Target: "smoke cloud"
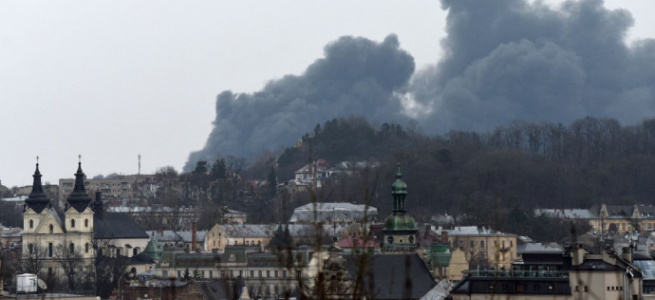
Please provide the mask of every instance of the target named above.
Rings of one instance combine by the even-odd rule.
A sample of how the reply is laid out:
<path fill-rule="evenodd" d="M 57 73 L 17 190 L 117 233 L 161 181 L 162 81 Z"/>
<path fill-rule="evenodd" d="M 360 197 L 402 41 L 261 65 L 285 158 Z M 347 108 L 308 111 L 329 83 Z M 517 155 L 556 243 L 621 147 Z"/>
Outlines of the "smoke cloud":
<path fill-rule="evenodd" d="M 487 1 L 463 0 L 442 0 L 443 9 L 448 10 L 447 36 L 442 42 L 445 54 L 439 63 L 414 75 L 410 89 L 411 99 L 428 112 L 420 115 L 425 128 L 437 133 L 451 129 L 470 130 L 488 130 L 516 119 L 531 121 L 546 121 L 566 123 L 585 116 L 612 117 L 629 124 L 655 115 L 655 41 L 651 39 L 638 41 L 632 45 L 625 45 L 626 32 L 635 22 L 626 10 L 607 10 L 601 0 L 567 1 L 555 10 L 537 1 L 533 4 L 523 0 Z"/>
<path fill-rule="evenodd" d="M 260 153 L 265 149 L 274 149 L 291 145 L 317 124 L 336 117 L 351 115 L 362 115 L 374 120 L 383 120 L 400 122 L 406 119 L 398 94 L 408 83 L 415 69 L 414 58 L 399 47 L 399 41 L 395 35 L 388 35 L 381 44 L 364 38 L 342 37 L 324 47 L 324 57 L 313 62 L 300 76 L 288 75 L 278 80 L 270 81 L 260 92 L 236 94 L 230 91 L 224 91 L 218 95 L 216 105 L 216 117 L 213 129 L 203 150 L 191 153 L 184 170 L 189 172 L 198 160 L 207 160 L 211 162 L 223 155 L 251 156 Z"/>
<path fill-rule="evenodd" d="M 317 60 L 300 76 L 289 76 L 269 82 L 262 91 L 251 94 L 235 94 L 227 90 L 218 96 L 215 126 L 204 149 L 191 154 L 185 170 L 200 159 L 211 161 L 222 154 L 250 156 L 261 151 L 290 145 L 316 124 L 335 117 L 361 114 L 373 120 L 404 122 L 408 115 L 418 119 L 427 133 L 441 133 L 451 130 L 488 130 L 513 120 L 561 122 L 567 124 L 575 119 L 587 116 L 615 118 L 627 125 L 655 115 L 655 39 L 643 39 L 627 45 L 624 37 L 635 21 L 627 10 L 607 10 L 601 0 L 568 1 L 554 9 L 538 1 L 516 0 L 490 1 L 466 0 L 442 0 L 442 8 L 447 11 L 447 37 L 441 41 L 445 54 L 437 64 L 414 73 L 415 67 L 412 56 L 400 49 L 398 39 L 392 34 L 380 44 L 363 38 L 343 37 L 325 47 L 325 57 Z M 410 99 L 409 105 L 403 106 L 401 96 Z"/>

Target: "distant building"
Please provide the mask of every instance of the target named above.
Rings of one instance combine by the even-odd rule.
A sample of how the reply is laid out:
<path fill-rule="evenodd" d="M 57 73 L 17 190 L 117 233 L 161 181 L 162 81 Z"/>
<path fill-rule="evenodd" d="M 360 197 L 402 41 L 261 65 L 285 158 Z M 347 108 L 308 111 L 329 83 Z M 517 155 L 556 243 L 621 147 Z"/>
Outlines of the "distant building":
<path fill-rule="evenodd" d="M 466 255 L 467 260 L 472 265 L 479 265 L 483 266 L 488 265 L 501 268 L 508 268 L 517 257 L 517 236 L 513 234 L 499 232 L 483 226 L 457 226 L 452 229 L 445 229 L 441 227 L 433 227 L 432 231 L 439 236 L 445 235 L 452 249 L 457 248 L 461 249 Z"/>
<path fill-rule="evenodd" d="M 378 212 L 377 208 L 361 204 L 354 204 L 342 202 L 328 202 L 324 203 L 310 203 L 296 208 L 289 220 L 289 223 L 296 223 L 300 224 L 305 223 L 338 223 L 369 222 L 376 221 Z"/>
<path fill-rule="evenodd" d="M 649 205 L 610 205 L 602 204 L 599 206 L 594 206 L 589 209 L 535 209 L 535 215 L 544 215 L 549 217 L 576 220 L 585 220 L 592 226 L 593 230 L 599 233 L 634 233 L 635 231 L 644 232 L 655 231 L 655 206 Z"/>
<path fill-rule="evenodd" d="M 92 179 L 84 178 L 85 187 L 90 191 L 101 191 L 106 200 L 115 199 L 127 199 L 142 198 L 144 194 L 153 195 L 156 191 L 156 185 L 147 185 L 146 191 L 140 187 L 145 184 L 153 181 L 154 175 L 120 175 L 112 178 Z M 73 190 L 76 179 L 59 179 L 58 200 L 59 207 L 64 207 L 65 203 L 65 199 Z"/>

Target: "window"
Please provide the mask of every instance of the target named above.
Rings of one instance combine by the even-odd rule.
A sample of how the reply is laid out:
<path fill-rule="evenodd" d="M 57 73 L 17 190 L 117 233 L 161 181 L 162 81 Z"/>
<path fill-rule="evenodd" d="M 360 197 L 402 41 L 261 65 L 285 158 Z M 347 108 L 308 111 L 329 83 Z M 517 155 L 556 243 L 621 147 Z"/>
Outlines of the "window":
<path fill-rule="evenodd" d="M 75 220 L 73 219 L 71 219 L 71 228 L 75 228 Z"/>
<path fill-rule="evenodd" d="M 33 247 L 35 246 L 32 244 L 28 244 L 29 254 L 33 254 L 34 250 Z"/>
<path fill-rule="evenodd" d="M 163 270 L 162 273 L 162 277 L 166 277 L 164 278 L 168 277 L 168 271 L 167 270 Z"/>
<path fill-rule="evenodd" d="M 85 246 L 85 253 L 89 253 L 89 247 L 90 249 L 89 244 L 90 243 L 86 243 Z"/>
<path fill-rule="evenodd" d="M 278 272 L 276 269 L 274 272 L 274 277 L 277 278 L 278 278 Z"/>
<path fill-rule="evenodd" d="M 33 220 L 29 220 L 29 228 L 33 228 L 33 222 L 34 224 Z"/>
<path fill-rule="evenodd" d="M 250 272 L 250 278 L 254 278 L 255 276 L 254 277 L 254 272 L 252 269 Z"/>
<path fill-rule="evenodd" d="M 262 270 L 259 270 L 259 278 L 262 278 Z"/>
<path fill-rule="evenodd" d="M 49 243 L 48 246 L 48 257 L 53 257 L 53 243 Z"/>
<path fill-rule="evenodd" d="M 89 223 L 87 218 L 86 220 L 85 218 L 84 223 L 85 228 L 88 228 L 89 227 Z"/>
<path fill-rule="evenodd" d="M 179 278 L 183 277 L 181 276 L 181 272 L 179 269 L 177 272 L 177 277 Z"/>
<path fill-rule="evenodd" d="M 201 278 L 205 278 L 205 272 L 203 269 L 201 272 Z"/>
<path fill-rule="evenodd" d="M 480 241 L 480 248 L 484 248 L 484 241 Z"/>
<path fill-rule="evenodd" d="M 121 248 L 117 248 L 116 251 L 116 255 L 117 257 L 121 255 Z"/>
<path fill-rule="evenodd" d="M 74 249 L 75 247 L 74 243 L 70 243 L 69 248 L 70 253 L 72 254 L 74 253 Z"/>
<path fill-rule="evenodd" d="M 209 277 L 210 279 L 213 278 L 213 271 L 210 270 L 209 273 Z"/>
<path fill-rule="evenodd" d="M 51 268 L 50 266 L 48 269 L 48 275 L 52 276 L 53 274 L 54 276 L 53 270 L 52 266 Z"/>
<path fill-rule="evenodd" d="M 54 230 L 54 227 L 51 223 L 49 226 L 49 233 L 52 234 Z"/>
<path fill-rule="evenodd" d="M 473 248 L 475 243 L 473 242 L 475 241 L 470 241 L 470 247 Z"/>
<path fill-rule="evenodd" d="M 270 272 L 268 269 L 266 272 L 266 277 L 269 278 L 270 278 Z"/>
<path fill-rule="evenodd" d="M 283 272 L 283 278 L 287 278 L 287 272 L 285 269 Z"/>
<path fill-rule="evenodd" d="M 584 291 L 586 292 L 590 291 L 588 289 L 588 286 L 584 286 Z"/>
<path fill-rule="evenodd" d="M 296 276 L 297 278 L 301 278 L 302 273 L 300 272 L 302 271 L 298 270 L 296 272 Z"/>
<path fill-rule="evenodd" d="M 138 253 L 138 248 L 134 248 L 133 251 L 133 256 L 136 256 Z"/>

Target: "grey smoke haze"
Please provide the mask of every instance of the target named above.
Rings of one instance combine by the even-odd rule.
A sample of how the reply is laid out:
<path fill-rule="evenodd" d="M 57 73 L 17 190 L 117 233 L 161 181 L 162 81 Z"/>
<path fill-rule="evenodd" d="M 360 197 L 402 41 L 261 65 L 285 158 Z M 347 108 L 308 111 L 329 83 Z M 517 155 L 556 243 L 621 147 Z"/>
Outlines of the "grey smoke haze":
<path fill-rule="evenodd" d="M 634 21 L 627 10 L 607 10 L 600 0 L 567 1 L 555 10 L 538 2 L 531 4 L 523 0 L 487 1 L 459 0 L 442 0 L 442 8 L 448 10 L 447 25 L 447 36 L 442 42 L 445 54 L 438 64 L 414 76 L 411 87 L 412 99 L 431 111 L 420 116 L 425 128 L 437 133 L 448 129 L 483 130 L 506 124 L 512 120 L 567 122 L 586 116 L 613 117 L 624 123 L 633 123 L 655 115 L 655 39 L 637 41 L 634 45 L 625 45 L 624 37 Z"/>
<path fill-rule="evenodd" d="M 189 171 L 198 160 L 206 160 L 211 162 L 224 155 L 251 156 L 259 153 L 266 149 L 274 149 L 292 144 L 317 124 L 335 117 L 350 115 L 362 115 L 374 120 L 400 121 L 406 119 L 400 100 L 394 93 L 406 86 L 415 69 L 414 58 L 400 48 L 396 35 L 388 35 L 381 44 L 364 38 L 342 37 L 324 47 L 324 57 L 315 61 L 300 76 L 288 75 L 278 80 L 269 81 L 261 92 L 236 94 L 230 91 L 224 91 L 218 95 L 216 103 L 216 118 L 205 148 L 191 154 L 184 170 Z"/>
<path fill-rule="evenodd" d="M 290 145 L 316 124 L 338 116 L 362 115 L 376 121 L 385 120 L 402 122 L 406 119 L 400 97 L 406 94 L 415 104 L 406 107 L 408 113 L 419 120 L 428 133 L 438 133 L 453 129 L 466 130 L 488 130 L 513 120 L 567 122 L 586 116 L 612 117 L 629 124 L 655 115 L 655 39 L 645 39 L 626 46 L 625 35 L 635 21 L 627 10 L 606 10 L 601 0 L 568 1 L 554 9 L 538 1 L 531 3 L 523 0 L 486 1 L 468 0 L 442 0 L 442 9 L 448 10 L 446 38 L 442 40 L 444 55 L 437 64 L 414 74 L 414 59 L 399 47 L 398 39 L 393 34 L 379 44 L 364 38 L 343 37 L 325 47 L 325 57 L 316 61 L 300 76 L 289 76 L 269 82 L 260 93 L 237 94 L 227 91 L 218 95 L 214 128 L 204 149 L 191 154 L 185 170 L 200 159 L 212 161 L 219 156 L 228 154 L 248 156 L 270 149 Z"/>

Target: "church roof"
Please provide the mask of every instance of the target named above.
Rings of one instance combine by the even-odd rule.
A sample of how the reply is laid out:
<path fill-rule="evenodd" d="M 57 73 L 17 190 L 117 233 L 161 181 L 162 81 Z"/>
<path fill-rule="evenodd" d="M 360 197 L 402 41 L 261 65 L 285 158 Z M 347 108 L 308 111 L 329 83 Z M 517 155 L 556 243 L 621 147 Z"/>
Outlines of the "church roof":
<path fill-rule="evenodd" d="M 367 273 L 363 275 L 362 287 L 367 298 L 376 299 L 419 299 L 431 290 L 436 284 L 426 265 L 417 254 L 395 254 L 391 255 L 373 255 L 366 261 L 367 265 Z M 358 263 L 358 259 L 349 259 L 348 268 L 353 278 L 357 278 L 358 273 L 362 269 Z"/>
<path fill-rule="evenodd" d="M 74 190 L 67 199 L 68 203 L 75 209 L 79 212 L 83 212 L 89 205 L 92 201 L 85 189 L 84 182 L 85 175 L 82 170 L 81 163 L 78 163 L 78 167 L 77 171 L 75 175 L 76 179 L 75 180 Z"/>
<path fill-rule="evenodd" d="M 94 215 L 94 230 L 95 238 L 102 239 L 131 238 L 149 238 L 148 234 L 126 213 L 113 213 L 106 212 Z"/>
<path fill-rule="evenodd" d="M 50 200 L 44 192 L 41 181 L 42 176 L 39 170 L 39 165 L 37 162 L 35 172 L 33 175 L 33 181 L 32 190 L 25 202 L 29 207 L 37 213 L 41 213 L 50 203 Z"/>

